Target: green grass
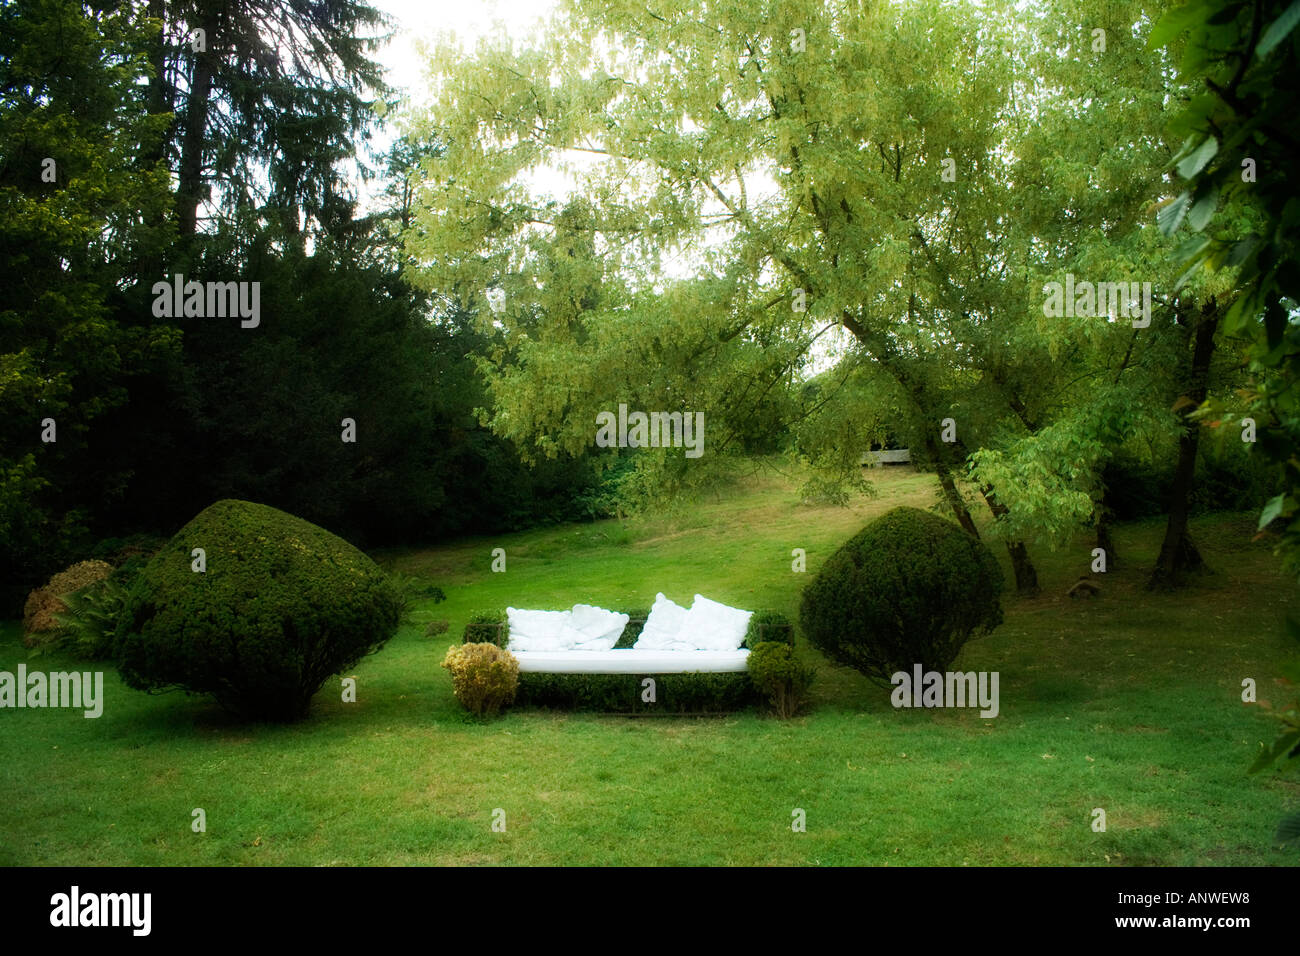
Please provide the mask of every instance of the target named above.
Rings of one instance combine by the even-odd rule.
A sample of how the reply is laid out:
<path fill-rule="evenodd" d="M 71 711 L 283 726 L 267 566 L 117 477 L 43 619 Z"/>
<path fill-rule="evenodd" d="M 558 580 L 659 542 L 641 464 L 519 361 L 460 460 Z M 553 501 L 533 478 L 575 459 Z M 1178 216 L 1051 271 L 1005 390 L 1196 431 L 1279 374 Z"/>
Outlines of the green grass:
<path fill-rule="evenodd" d="M 750 476 L 685 518 L 570 526 L 379 556 L 388 564 L 442 586 L 447 602 L 424 605 L 386 648 L 357 667 L 358 703 L 341 703 L 337 682 L 320 692 L 309 720 L 289 726 L 236 725 L 205 699 L 137 694 L 107 672 L 105 713 L 95 721 L 72 711 L 0 710 L 0 864 L 104 865 L 559 864 L 1296 864 L 1300 851 L 1271 845 L 1276 820 L 1300 799 L 1295 777 L 1244 774 L 1259 743 L 1276 735 L 1268 714 L 1239 700 L 1242 678 L 1255 677 L 1262 697 L 1280 703 L 1281 617 L 1296 601 L 1268 548 L 1253 542 L 1250 517 L 1219 516 L 1196 521 L 1193 532 L 1216 573 L 1179 594 L 1149 595 L 1141 589 L 1159 543 L 1158 523 L 1120 528 L 1116 544 L 1122 560 L 1095 601 L 1071 601 L 1063 592 L 1089 565 L 1091 542 L 1054 553 L 1035 550 L 1045 594 L 1034 600 L 1007 599 L 1006 624 L 964 651 L 962 668 L 1000 671 L 1001 715 L 984 721 L 973 711 L 893 710 L 887 692 L 799 647 L 819 671 L 812 712 L 789 723 L 748 712 L 729 717 L 644 719 L 523 711 L 486 723 L 471 722 L 456 705 L 440 658 L 475 608 L 566 607 L 576 601 L 646 608 L 660 588 L 681 603 L 698 591 L 729 603 L 796 614 L 803 575 L 791 572 L 791 548 L 806 548 L 809 574 L 870 516 L 900 503 L 928 506 L 935 497 L 932 477 L 891 470 L 879 475 L 880 496 L 845 508 L 801 506 L 792 479 Z M 25 657 L 16 623 L 0 624 L 0 669 L 11 670 Z M 76 666 L 67 658 L 42 657 L 28 666 L 47 671 Z M 507 572 L 490 573 L 493 547 L 506 548 Z M 449 633 L 424 638 L 426 621 L 449 619 Z M 1092 808 L 1106 809 L 1108 832 L 1090 830 Z M 191 810 L 206 811 L 207 833 L 191 833 Z M 807 833 L 791 832 L 793 809 L 807 811 Z M 495 808 L 505 810 L 506 832 L 490 829 Z"/>

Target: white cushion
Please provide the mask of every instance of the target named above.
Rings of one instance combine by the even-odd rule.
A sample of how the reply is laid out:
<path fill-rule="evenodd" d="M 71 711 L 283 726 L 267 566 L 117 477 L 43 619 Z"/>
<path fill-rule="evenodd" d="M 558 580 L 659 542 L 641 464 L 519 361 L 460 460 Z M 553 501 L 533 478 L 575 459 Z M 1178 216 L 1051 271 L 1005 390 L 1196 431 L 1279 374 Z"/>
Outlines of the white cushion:
<path fill-rule="evenodd" d="M 669 599 L 661 592 L 657 596 L 634 648 L 640 650 L 693 650 L 696 646 L 681 638 L 681 632 L 689 611 Z"/>
<path fill-rule="evenodd" d="M 753 612 L 736 609 L 696 594 L 693 605 L 687 613 L 679 639 L 687 641 L 695 648 L 701 650 L 732 651 L 741 649 Z"/>
<path fill-rule="evenodd" d="M 727 651 L 673 650 L 652 650 L 632 648 L 595 653 L 577 650 L 550 652 L 515 652 L 521 672 L 558 673 L 629 674 L 644 675 L 678 673 L 717 673 L 744 672 L 747 668 L 748 649 Z"/>
<path fill-rule="evenodd" d="M 542 611 L 507 608 L 508 638 L 507 649 L 511 651 L 559 651 L 571 648 L 580 634 L 571 627 L 571 611 Z"/>
<path fill-rule="evenodd" d="M 590 651 L 611 650 L 617 643 L 629 619 L 629 614 L 614 612 L 585 604 L 577 604 L 572 608 L 570 624 L 575 633 L 575 639 L 572 645 L 573 649 Z"/>

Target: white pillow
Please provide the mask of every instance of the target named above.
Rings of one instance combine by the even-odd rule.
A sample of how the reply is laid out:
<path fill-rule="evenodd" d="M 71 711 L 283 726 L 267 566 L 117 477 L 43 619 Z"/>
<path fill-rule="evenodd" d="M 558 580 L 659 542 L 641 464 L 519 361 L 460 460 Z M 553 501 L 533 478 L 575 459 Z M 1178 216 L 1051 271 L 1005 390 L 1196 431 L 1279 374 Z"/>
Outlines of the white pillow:
<path fill-rule="evenodd" d="M 658 593 L 644 626 L 633 649 L 666 650 L 688 650 L 695 649 L 693 644 L 681 638 L 682 628 L 686 621 L 688 610 L 676 604 L 662 593 Z"/>
<path fill-rule="evenodd" d="M 572 649 L 602 651 L 612 649 L 618 641 L 629 619 L 628 614 L 615 612 L 588 605 L 578 604 L 572 607 L 570 625 L 576 633 Z"/>
<path fill-rule="evenodd" d="M 571 611 L 542 611 L 507 608 L 508 630 L 508 640 L 507 649 L 513 651 L 557 651 L 570 649 L 577 637 L 570 624 Z"/>
<path fill-rule="evenodd" d="M 687 613 L 679 639 L 689 642 L 693 648 L 703 650 L 726 651 L 739 650 L 743 644 L 753 612 L 736 609 L 696 594 L 693 605 Z"/>

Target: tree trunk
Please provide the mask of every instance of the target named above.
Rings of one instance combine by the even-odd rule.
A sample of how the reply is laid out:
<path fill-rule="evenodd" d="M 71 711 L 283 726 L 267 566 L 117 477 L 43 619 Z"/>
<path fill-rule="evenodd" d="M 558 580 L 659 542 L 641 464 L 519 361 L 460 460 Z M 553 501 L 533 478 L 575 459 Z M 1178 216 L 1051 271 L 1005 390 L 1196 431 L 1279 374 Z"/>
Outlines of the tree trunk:
<path fill-rule="evenodd" d="M 1023 542 L 1007 542 L 1007 547 L 1013 567 L 1017 588 L 1017 593 L 1023 596 L 1030 596 L 1037 595 L 1040 591 L 1036 569 L 1033 564 Z"/>
<path fill-rule="evenodd" d="M 205 34 L 205 52 L 195 53 L 195 63 L 182 130 L 181 156 L 179 165 L 176 204 L 179 235 L 183 238 L 193 237 L 197 230 L 198 206 L 203 199 L 204 175 L 204 148 L 207 142 L 208 122 L 214 68 L 217 26 L 214 18 L 208 17 L 202 24 Z"/>
<path fill-rule="evenodd" d="M 1107 571 L 1114 570 L 1119 564 L 1118 556 L 1113 541 L 1109 511 L 1105 508 L 1104 499 L 1098 506 L 1098 515 L 1096 527 L 1096 547 L 1102 549 L 1105 555 L 1106 567 Z"/>
<path fill-rule="evenodd" d="M 962 528 L 969 534 L 977 539 L 981 538 L 979 532 L 954 480 L 948 466 L 941 453 L 932 440 L 927 440 L 926 444 L 933 460 L 938 478 L 945 498 Z"/>
<path fill-rule="evenodd" d="M 168 74 L 169 65 L 167 41 L 166 6 L 164 0 L 149 0 L 147 11 L 149 17 L 161 21 L 163 25 L 149 54 L 151 72 L 147 87 L 146 108 L 150 117 L 165 116 L 174 110 L 175 90 Z M 170 126 L 145 147 L 140 156 L 141 169 L 151 169 L 169 160 L 169 146 L 175 135 L 176 127 L 173 119 Z M 138 281 L 153 283 L 165 270 L 165 251 L 160 245 L 142 253 L 136 265 Z M 161 231 L 167 226 L 171 211 L 162 206 L 149 222 Z"/>
<path fill-rule="evenodd" d="M 1011 561 L 1016 581 L 1017 593 L 1026 596 L 1037 595 L 1040 591 L 1037 572 L 1022 541 L 1007 541 L 1006 545 Z M 1009 513 L 1009 509 L 997 500 L 988 488 L 982 488 L 981 493 L 996 520 Z"/>
<path fill-rule="evenodd" d="M 1199 440 L 1199 423 L 1186 420 L 1189 414 L 1204 402 L 1208 391 L 1209 366 L 1214 352 L 1214 338 L 1219 320 L 1216 304 L 1212 301 L 1202 309 L 1202 317 L 1194 332 L 1194 346 L 1189 387 L 1186 397 L 1194 403 L 1183 410 L 1184 428 L 1179 441 L 1179 456 L 1171 486 L 1167 527 L 1158 560 L 1148 585 L 1149 590 L 1166 590 L 1180 586 L 1189 572 L 1207 569 L 1188 532 L 1189 497 L 1193 485 Z"/>

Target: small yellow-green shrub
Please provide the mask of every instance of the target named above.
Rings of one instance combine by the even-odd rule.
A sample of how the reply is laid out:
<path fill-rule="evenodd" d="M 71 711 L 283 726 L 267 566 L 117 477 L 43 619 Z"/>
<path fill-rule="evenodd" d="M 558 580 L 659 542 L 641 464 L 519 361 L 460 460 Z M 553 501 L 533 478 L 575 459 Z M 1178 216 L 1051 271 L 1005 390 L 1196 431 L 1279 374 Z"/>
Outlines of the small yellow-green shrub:
<path fill-rule="evenodd" d="M 493 716 L 514 701 L 518 687 L 519 669 L 518 661 L 511 653 L 491 643 L 469 643 L 450 646 L 442 663 L 451 673 L 454 694 L 460 703 L 469 711 L 477 716 Z"/>

